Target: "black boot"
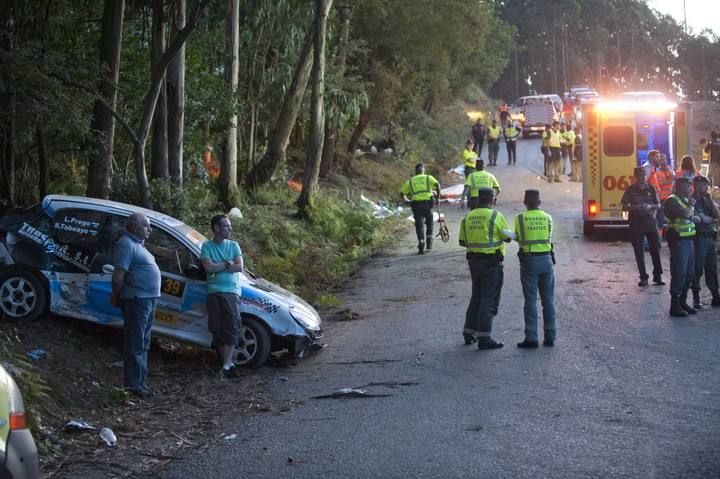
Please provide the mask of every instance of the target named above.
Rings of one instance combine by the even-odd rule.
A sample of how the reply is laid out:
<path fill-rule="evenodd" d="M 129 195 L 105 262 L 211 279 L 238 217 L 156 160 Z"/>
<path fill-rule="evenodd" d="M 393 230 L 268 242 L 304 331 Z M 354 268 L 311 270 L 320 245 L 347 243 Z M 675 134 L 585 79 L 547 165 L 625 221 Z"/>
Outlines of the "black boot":
<path fill-rule="evenodd" d="M 680 301 L 678 296 L 672 294 L 671 298 L 670 315 L 674 317 L 687 317 L 688 315 L 686 311 L 680 306 Z"/>
<path fill-rule="evenodd" d="M 433 240 L 432 236 L 427 236 L 426 239 L 426 251 L 431 251 L 432 249 L 432 244 Z"/>
<path fill-rule="evenodd" d="M 693 308 L 687 304 L 687 292 L 684 292 L 679 298 L 679 303 L 681 308 L 690 315 L 697 314 L 697 311 Z"/>
<path fill-rule="evenodd" d="M 693 308 L 697 310 L 702 309 L 702 303 L 701 305 L 699 290 L 693 290 Z"/>
<path fill-rule="evenodd" d="M 712 299 L 711 306 L 714 307 L 720 307 L 720 291 L 717 289 L 713 289 L 715 290 L 711 290 L 712 295 Z"/>
<path fill-rule="evenodd" d="M 424 241 L 419 241 L 418 244 L 418 254 L 420 255 L 424 254 L 425 245 Z"/>

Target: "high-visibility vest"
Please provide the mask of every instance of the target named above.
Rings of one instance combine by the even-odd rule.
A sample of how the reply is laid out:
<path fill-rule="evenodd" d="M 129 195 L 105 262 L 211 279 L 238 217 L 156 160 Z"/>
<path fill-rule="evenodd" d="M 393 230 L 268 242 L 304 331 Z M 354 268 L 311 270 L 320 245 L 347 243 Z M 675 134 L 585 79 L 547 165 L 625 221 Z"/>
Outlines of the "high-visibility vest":
<path fill-rule="evenodd" d="M 474 172 L 467 177 L 464 184 L 469 187 L 469 197 L 474 198 L 478 196 L 479 190 L 481 188 L 494 188 L 498 190 L 500 189 L 499 183 L 494 175 L 488 172 L 483 170 Z"/>
<path fill-rule="evenodd" d="M 504 236 L 501 230 L 508 228 L 507 222 L 501 213 L 496 210 L 488 208 L 477 208 L 473 210 L 462 220 L 460 228 L 460 244 L 466 247 L 468 252 L 491 254 L 498 251 L 504 255 L 505 251 L 505 245 L 503 241 Z"/>
<path fill-rule="evenodd" d="M 552 148 L 560 148 L 561 145 L 560 140 L 560 133 L 561 132 L 550 129 L 552 130 L 549 130 L 549 146 Z"/>
<path fill-rule="evenodd" d="M 563 136 L 565 140 L 566 145 L 570 147 L 574 145 L 575 139 L 575 134 L 572 130 L 568 130 L 563 133 Z"/>
<path fill-rule="evenodd" d="M 513 125 L 514 126 L 506 127 L 504 130 L 504 134 L 507 142 L 508 141 L 515 141 L 517 136 L 519 136 L 519 133 L 517 128 Z"/>
<path fill-rule="evenodd" d="M 552 233 L 552 219 L 550 215 L 539 209 L 529 210 L 515 217 L 514 223 L 521 251 L 526 252 L 550 252 L 552 249 L 551 241 Z"/>
<path fill-rule="evenodd" d="M 411 201 L 424 201 L 432 199 L 432 190 L 438 183 L 437 181 L 433 176 L 425 174 L 420 174 L 414 176 L 403 185 L 401 192 L 409 197 Z"/>
<path fill-rule="evenodd" d="M 651 173 L 648 183 L 656 189 L 660 200 L 666 200 L 672 193 L 672 189 L 675 176 L 671 170 L 665 170 L 658 168 Z"/>
<path fill-rule="evenodd" d="M 695 226 L 691 219 L 687 218 L 682 218 L 678 217 L 678 218 L 673 219 L 670 225 L 672 229 L 676 231 L 681 238 L 688 237 L 692 237 L 696 235 Z M 684 208 L 688 208 L 689 204 L 685 200 L 680 197 L 673 194 L 665 201 L 674 199 L 676 201 Z"/>
<path fill-rule="evenodd" d="M 541 134 L 542 144 L 543 146 L 547 147 L 551 146 L 549 144 L 550 134 L 548 129 Z"/>
<path fill-rule="evenodd" d="M 488 129 L 487 136 L 489 140 L 497 140 L 500 136 L 501 131 L 499 127 L 494 127 L 490 126 Z"/>
<path fill-rule="evenodd" d="M 465 166 L 473 168 L 477 167 L 476 166 L 477 154 L 472 150 L 465 149 L 464 151 L 463 149 L 463 158 Z"/>

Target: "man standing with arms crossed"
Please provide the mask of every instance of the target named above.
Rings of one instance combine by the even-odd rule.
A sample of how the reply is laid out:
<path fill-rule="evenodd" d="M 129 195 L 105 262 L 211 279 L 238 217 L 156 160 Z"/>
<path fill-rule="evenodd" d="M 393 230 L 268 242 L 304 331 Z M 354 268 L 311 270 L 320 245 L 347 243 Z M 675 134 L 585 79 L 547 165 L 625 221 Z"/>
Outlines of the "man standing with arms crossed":
<path fill-rule="evenodd" d="M 126 232 L 117 242 L 114 252 L 114 271 L 112 277 L 112 289 L 110 304 L 121 308 L 124 321 L 123 331 L 124 339 L 124 385 L 131 394 L 143 398 L 155 395 L 155 391 L 146 384 L 148 369 L 147 361 L 151 338 L 151 329 L 157 303 L 157 299 L 161 296 L 161 273 L 152 254 L 146 249 L 144 244 L 151 234 L 150 222 L 146 216 L 140 213 L 134 213 L 126 220 Z"/>
<path fill-rule="evenodd" d="M 240 338 L 242 324 L 241 319 L 240 304 L 241 290 L 239 273 L 243 271 L 243 261 L 242 252 L 238 243 L 229 239 L 232 229 L 231 223 L 227 215 L 216 215 L 211 220 L 211 226 L 213 233 L 213 238 L 202 245 L 200 258 L 207 275 L 207 294 L 208 327 L 213 334 L 213 344 L 223 361 L 222 369 L 220 373 L 222 378 L 233 378 L 238 376 L 237 369 L 233 361 L 233 352 Z"/>
<path fill-rule="evenodd" d="M 704 272 L 706 285 L 711 292 L 712 296 L 711 306 L 720 308 L 720 292 L 718 288 L 717 258 L 715 248 L 715 243 L 717 236 L 717 223 L 720 219 L 720 213 L 709 192 L 709 180 L 703 176 L 697 176 L 693 179 L 694 191 L 692 197 L 695 201 L 695 224 L 696 230 L 695 245 L 695 273 L 692 285 L 693 297 L 693 308 L 702 309 L 700 298 L 700 281 Z"/>
<path fill-rule="evenodd" d="M 467 259 L 472 281 L 472 295 L 467 309 L 463 333 L 465 344 L 470 345 L 477 341 L 479 350 L 503 348 L 503 343 L 495 341 L 491 336 L 492 328 L 492 321 L 498 310 L 503 282 L 503 262 L 505 250 L 504 242 L 510 242 L 513 234 L 508 228 L 507 222 L 501 213 L 492 209 L 493 197 L 493 190 L 489 188 L 481 188 L 478 193 L 477 206 L 462 221 L 460 227 L 459 244 L 467 249 Z"/>
<path fill-rule="evenodd" d="M 404 183 L 401 189 L 401 195 L 404 200 L 410 202 L 413 214 L 418 242 L 418 254 L 424 254 L 425 250 L 429 251 L 432 249 L 433 231 L 433 216 L 432 212 L 433 202 L 433 192 L 435 192 L 438 199 L 440 194 L 440 187 L 438 181 L 431 175 L 426 175 L 423 164 L 417 164 L 415 168 L 415 176 Z"/>
<path fill-rule="evenodd" d="M 539 290 L 543 312 L 544 346 L 552 347 L 556 338 L 556 316 L 554 304 L 554 273 L 553 268 L 554 262 L 553 247 L 551 242 L 552 234 L 552 217 L 540 209 L 540 194 L 538 190 L 530 189 L 525 191 L 524 201 L 527 211 L 515 217 L 514 224 L 519 246 L 518 256 L 520 260 L 521 281 L 524 299 L 525 339 L 516 346 L 520 348 L 531 349 L 539 348 L 538 331 L 537 294 Z"/>
<path fill-rule="evenodd" d="M 685 317 L 689 314 L 694 314 L 698 312 L 687 304 L 687 295 L 693 281 L 695 273 L 694 265 L 695 255 L 694 247 L 695 229 L 694 219 L 695 215 L 694 205 L 695 201 L 689 194 L 691 182 L 687 177 L 676 178 L 675 191 L 663 204 L 663 212 L 670 222 L 669 228 L 666 233 L 666 237 L 670 251 L 671 281 L 670 291 L 671 295 L 671 302 L 670 315 L 676 317 Z"/>

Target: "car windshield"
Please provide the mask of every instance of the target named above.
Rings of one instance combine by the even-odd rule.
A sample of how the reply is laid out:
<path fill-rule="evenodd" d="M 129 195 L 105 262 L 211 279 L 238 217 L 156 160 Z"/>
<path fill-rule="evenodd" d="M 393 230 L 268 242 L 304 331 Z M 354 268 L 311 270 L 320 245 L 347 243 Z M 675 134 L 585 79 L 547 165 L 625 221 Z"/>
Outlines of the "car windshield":
<path fill-rule="evenodd" d="M 185 224 L 176 227 L 176 230 L 183 234 L 183 236 L 192 242 L 196 247 L 200 248 L 207 239 L 204 235 L 193 228 Z"/>

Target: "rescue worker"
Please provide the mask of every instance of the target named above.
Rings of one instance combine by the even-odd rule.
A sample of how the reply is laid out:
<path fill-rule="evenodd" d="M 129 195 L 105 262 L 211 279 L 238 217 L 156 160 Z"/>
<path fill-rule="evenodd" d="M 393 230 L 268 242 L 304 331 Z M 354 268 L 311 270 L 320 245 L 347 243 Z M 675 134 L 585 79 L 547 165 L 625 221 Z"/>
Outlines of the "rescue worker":
<path fill-rule="evenodd" d="M 695 214 L 694 219 L 696 231 L 695 242 L 695 275 L 691 286 L 693 293 L 693 308 L 702 309 L 700 298 L 700 281 L 704 272 L 706 285 L 711 292 L 712 296 L 711 306 L 720 308 L 720 293 L 718 284 L 717 257 L 715 249 L 715 243 L 717 236 L 717 224 L 720 219 L 720 211 L 713 201 L 709 191 L 709 180 L 703 176 L 697 176 L 693 179 L 694 191 L 692 197 L 695 201 Z"/>
<path fill-rule="evenodd" d="M 541 138 L 542 144 L 541 149 L 544 159 L 544 175 L 547 177 L 549 174 L 549 165 L 551 154 L 549 144 L 551 125 L 546 123 L 544 131 L 541 134 Z"/>
<path fill-rule="evenodd" d="M 581 132 L 579 127 L 575 127 L 575 132 L 574 146 L 573 151 L 571 155 L 571 172 L 570 181 L 577 182 L 581 182 L 582 170 L 582 137 Z"/>
<path fill-rule="evenodd" d="M 467 198 L 467 207 L 471 209 L 476 207 L 478 192 L 480 188 L 493 188 L 496 198 L 500 191 L 500 186 L 495 176 L 492 174 L 484 170 L 484 161 L 479 159 L 476 164 L 478 169 L 466 179 L 463 192 L 460 201 L 460 207 L 464 209 L 465 203 L 465 198 Z"/>
<path fill-rule="evenodd" d="M 479 117 L 476 122 L 473 126 L 471 132 L 472 137 L 474 141 L 474 150 L 479 160 L 480 156 L 481 157 L 484 140 L 485 139 L 486 129 L 484 125 L 481 122 Z"/>
<path fill-rule="evenodd" d="M 569 164 L 572 169 L 573 154 L 575 142 L 575 132 L 569 127 L 565 128 L 565 132 L 561 126 L 561 131 L 562 137 L 561 142 L 562 144 L 564 139 L 564 145 L 562 153 L 563 158 L 563 162 L 562 167 L 563 175 L 565 175 L 567 171 L 567 165 Z"/>
<path fill-rule="evenodd" d="M 695 258 L 694 244 L 695 230 L 695 224 L 693 220 L 695 199 L 688 196 L 691 185 L 690 179 L 682 177 L 676 180 L 675 191 L 663 204 L 663 210 L 670 223 L 666 236 L 670 250 L 671 284 L 670 288 L 671 300 L 670 315 L 676 317 L 685 317 L 689 314 L 696 314 L 697 311 L 687 304 L 687 295 L 695 274 L 694 262 Z"/>
<path fill-rule="evenodd" d="M 508 121 L 503 131 L 503 135 L 506 143 L 506 148 L 508 155 L 508 165 L 515 165 L 517 157 L 516 143 L 520 133 L 519 129 L 513 125 L 510 121 Z"/>
<path fill-rule="evenodd" d="M 505 103 L 504 103 L 500 106 L 499 110 L 500 120 L 501 125 L 506 125 L 510 117 L 509 108 L 509 106 Z"/>
<path fill-rule="evenodd" d="M 561 164 L 561 136 L 558 129 L 559 125 L 559 121 L 553 121 L 552 127 L 549 131 L 548 144 L 550 151 L 550 157 L 547 179 L 548 177 L 548 182 L 561 182 L 560 178 Z"/>
<path fill-rule="evenodd" d="M 675 178 L 674 174 L 667 163 L 666 156 L 657 150 L 651 150 L 648 155 L 649 168 L 651 172 L 648 183 L 656 189 L 661 204 L 672 194 L 672 190 Z M 657 224 L 659 236 L 664 234 L 665 216 L 662 208 L 658 211 L 657 218 Z"/>
<path fill-rule="evenodd" d="M 418 240 L 418 254 L 424 254 L 425 250 L 429 251 L 432 249 L 433 229 L 433 218 L 432 209 L 434 202 L 439 198 L 440 192 L 440 186 L 438 181 L 431 175 L 425 174 L 425 169 L 423 164 L 417 164 L 415 167 L 415 175 L 403 184 L 401 191 L 401 195 L 404 200 L 410 202 L 415 224 L 416 233 Z"/>
<path fill-rule="evenodd" d="M 466 147 L 463 151 L 464 173 L 466 178 L 472 173 L 476 170 L 476 161 L 478 157 L 473 148 L 473 141 L 469 139 L 466 143 Z"/>
<path fill-rule="evenodd" d="M 643 244 L 643 239 L 647 238 L 649 248 L 653 266 L 653 283 L 660 285 L 666 284 L 662 281 L 662 265 L 659 250 L 659 238 L 656 223 L 657 212 L 661 207 L 659 198 L 654 188 L 647 183 L 647 172 L 645 167 L 636 167 L 634 170 L 635 182 L 625 190 L 621 199 L 622 210 L 629 212 L 630 235 L 640 279 L 638 286 L 647 286 L 649 277 L 646 271 Z"/>
<path fill-rule="evenodd" d="M 539 347 L 538 336 L 538 325 L 537 296 L 539 290 L 543 313 L 543 345 L 552 347 L 556 338 L 556 314 L 554 304 L 554 274 L 553 270 L 554 260 L 552 240 L 552 217 L 540 209 L 540 194 L 538 190 L 528 189 L 524 195 L 524 201 L 527 211 L 516 216 L 514 220 L 515 233 L 519 244 L 518 256 L 520 261 L 521 281 L 524 299 L 524 340 L 516 345 L 520 348 L 535 348 Z"/>
<path fill-rule="evenodd" d="M 472 292 L 470 302 L 467 309 L 463 333 L 465 344 L 472 344 L 477 341 L 479 350 L 502 348 L 504 344 L 491 338 L 493 316 L 497 315 L 503 281 L 503 262 L 505 250 L 504 242 L 510 242 L 514 234 L 508 228 L 507 222 L 501 213 L 492 209 L 493 197 L 493 190 L 489 188 L 481 188 L 478 193 L 477 207 L 468 213 L 460 224 L 459 244 L 467 249 L 466 255 L 472 280 Z"/>
<path fill-rule="evenodd" d="M 488 129 L 486 135 L 488 147 L 489 157 L 489 166 L 496 166 L 499 150 L 499 140 L 501 133 L 501 129 L 497 125 L 497 120 L 492 120 L 491 125 Z"/>

